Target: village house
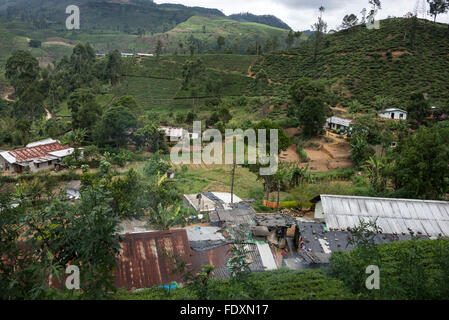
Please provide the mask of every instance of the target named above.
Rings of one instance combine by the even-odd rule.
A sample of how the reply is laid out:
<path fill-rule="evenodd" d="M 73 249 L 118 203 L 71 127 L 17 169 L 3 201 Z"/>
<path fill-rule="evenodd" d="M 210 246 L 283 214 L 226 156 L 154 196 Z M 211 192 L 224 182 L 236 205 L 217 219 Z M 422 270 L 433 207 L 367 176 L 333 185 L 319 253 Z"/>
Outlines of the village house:
<path fill-rule="evenodd" d="M 299 256 L 297 257 L 300 261 L 299 266 L 314 264 L 327 264 L 332 253 L 336 251 L 341 251 L 345 252 L 350 251 L 356 246 L 349 240 L 353 238 L 352 232 L 345 230 L 333 230 L 329 229 L 324 221 L 303 218 L 298 219 L 295 234 L 295 247 Z M 409 234 L 397 234 L 379 233 L 374 236 L 373 241 L 375 244 L 388 243 L 409 240 L 413 237 Z M 428 236 L 418 235 L 419 238 L 428 239 Z"/>
<path fill-rule="evenodd" d="M 316 203 L 314 218 L 324 220 L 327 227 L 331 230 L 345 230 L 356 227 L 360 224 L 360 220 L 367 221 L 376 220 L 377 225 L 381 228 L 383 233 L 392 234 L 412 234 L 424 235 L 430 238 L 449 237 L 449 202 L 445 201 L 382 198 L 351 196 L 321 195 L 320 201 Z"/>
<path fill-rule="evenodd" d="M 406 120 L 407 118 L 407 111 L 397 108 L 390 108 L 388 109 L 382 110 L 377 112 L 378 116 L 382 118 L 388 119 L 401 120 Z"/>
<path fill-rule="evenodd" d="M 26 147 L 9 151 L 4 151 L 0 153 L 0 168 L 6 171 L 10 171 L 19 173 L 28 171 L 31 172 L 37 172 L 45 170 L 53 169 L 61 162 L 64 157 L 69 156 L 74 152 L 74 148 L 61 145 L 60 141 L 49 138 L 31 143 L 27 144 Z"/>
<path fill-rule="evenodd" d="M 169 127 L 163 126 L 158 128 L 163 131 L 164 131 L 168 142 L 175 142 L 183 140 L 185 137 L 189 137 L 189 139 L 198 139 L 199 136 L 198 133 L 192 133 L 187 131 L 186 129 L 174 127 Z"/>
<path fill-rule="evenodd" d="M 341 132 L 348 132 L 350 129 L 350 125 L 351 127 L 352 120 L 333 116 L 327 119 L 326 122 L 325 128 L 328 130 L 335 130 Z"/>
<path fill-rule="evenodd" d="M 448 118 L 448 116 L 441 108 L 436 106 L 432 106 L 431 108 L 430 117 L 432 119 L 437 119 L 444 120 Z"/>
<path fill-rule="evenodd" d="M 217 209 L 223 209 L 227 210 L 236 209 L 252 210 L 251 206 L 240 198 L 234 194 L 232 197 L 232 206 L 231 203 L 231 194 L 223 192 L 206 192 L 198 194 L 184 194 L 183 199 L 184 204 L 189 207 L 193 208 L 196 212 L 209 212 L 214 211 Z"/>
<path fill-rule="evenodd" d="M 375 244 L 409 240 L 413 238 L 430 239 L 449 237 L 449 202 L 408 199 L 395 199 L 351 196 L 321 195 L 320 200 L 316 203 L 314 219 L 298 218 L 295 233 L 294 241 L 300 262 L 299 267 L 310 264 L 320 264 L 327 263 L 333 251 L 351 251 L 355 246 L 349 241 L 353 236 L 351 230 L 355 227 L 359 226 L 361 221 L 374 221 L 381 231 L 372 238 Z"/>

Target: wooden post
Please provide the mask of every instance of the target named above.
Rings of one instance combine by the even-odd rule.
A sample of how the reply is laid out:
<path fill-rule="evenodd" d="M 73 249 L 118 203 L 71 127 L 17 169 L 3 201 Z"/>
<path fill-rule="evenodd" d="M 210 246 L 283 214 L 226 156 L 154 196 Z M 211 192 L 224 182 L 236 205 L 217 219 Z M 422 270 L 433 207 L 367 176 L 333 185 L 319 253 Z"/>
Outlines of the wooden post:
<path fill-rule="evenodd" d="M 235 166 L 236 168 L 236 161 L 234 158 L 232 172 L 231 190 L 231 206 L 233 203 L 234 186 Z"/>

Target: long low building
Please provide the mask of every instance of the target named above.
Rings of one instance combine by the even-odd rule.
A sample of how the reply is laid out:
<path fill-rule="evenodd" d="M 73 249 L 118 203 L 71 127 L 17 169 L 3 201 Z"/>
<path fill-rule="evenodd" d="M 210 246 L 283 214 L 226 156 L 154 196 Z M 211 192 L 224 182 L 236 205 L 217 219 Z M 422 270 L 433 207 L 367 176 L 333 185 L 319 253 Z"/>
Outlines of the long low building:
<path fill-rule="evenodd" d="M 64 146 L 57 140 L 49 139 L 46 139 L 30 143 L 23 148 L 0 152 L 0 168 L 6 171 L 23 172 L 29 170 L 31 173 L 54 168 L 56 164 L 60 163 L 64 157 L 71 155 L 74 151 L 74 149 L 68 146 Z"/>
<path fill-rule="evenodd" d="M 410 234 L 425 235 L 431 238 L 445 237 L 449 237 L 449 202 L 445 201 L 439 201 L 408 199 L 378 198 L 353 196 L 326 195 L 320 195 L 320 201 L 316 204 L 315 211 L 315 218 L 324 219 L 329 230 L 346 230 L 360 225 L 360 221 L 371 221 L 376 220 L 376 224 L 381 228 L 383 233 L 396 235 L 403 234 Z"/>

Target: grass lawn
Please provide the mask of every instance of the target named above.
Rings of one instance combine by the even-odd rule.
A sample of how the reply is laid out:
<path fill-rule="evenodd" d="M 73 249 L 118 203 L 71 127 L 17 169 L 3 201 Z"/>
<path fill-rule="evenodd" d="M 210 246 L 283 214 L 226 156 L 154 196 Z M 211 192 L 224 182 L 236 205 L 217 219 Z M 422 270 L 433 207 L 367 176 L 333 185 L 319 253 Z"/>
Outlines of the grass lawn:
<path fill-rule="evenodd" d="M 180 172 L 176 178 L 183 193 L 195 193 L 211 191 L 212 192 L 230 192 L 231 188 L 231 177 L 232 165 L 211 165 L 207 167 L 204 165 L 193 165 L 187 166 L 188 170 L 185 172 Z M 248 170 L 248 169 L 237 166 L 235 174 L 234 193 L 241 198 L 246 198 L 251 197 L 251 194 L 257 191 L 263 190 L 263 185 L 261 181 L 257 181 L 257 176 Z"/>

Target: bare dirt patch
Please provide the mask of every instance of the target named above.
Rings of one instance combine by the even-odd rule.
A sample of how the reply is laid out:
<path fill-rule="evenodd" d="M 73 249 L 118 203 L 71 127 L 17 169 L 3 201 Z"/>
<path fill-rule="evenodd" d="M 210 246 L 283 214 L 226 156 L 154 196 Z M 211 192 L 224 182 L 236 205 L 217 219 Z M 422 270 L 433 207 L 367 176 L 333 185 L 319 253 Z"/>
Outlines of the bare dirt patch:
<path fill-rule="evenodd" d="M 338 138 L 338 135 L 328 132 L 326 136 L 312 139 L 314 147 L 307 147 L 303 149 L 306 152 L 309 159 L 309 167 L 312 172 L 323 172 L 336 169 L 347 168 L 351 168 L 352 166 L 350 150 L 351 148 L 349 142 L 345 139 Z"/>
<path fill-rule="evenodd" d="M 284 162 L 295 163 L 300 163 L 300 158 L 296 150 L 297 150 L 297 146 L 295 145 L 290 145 L 287 150 L 280 153 L 280 160 Z"/>

